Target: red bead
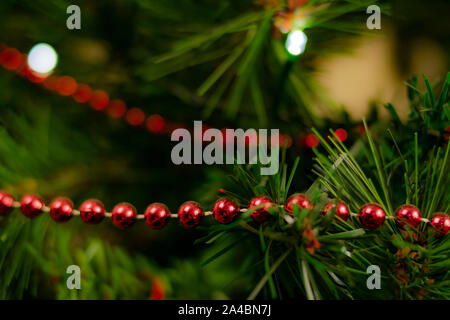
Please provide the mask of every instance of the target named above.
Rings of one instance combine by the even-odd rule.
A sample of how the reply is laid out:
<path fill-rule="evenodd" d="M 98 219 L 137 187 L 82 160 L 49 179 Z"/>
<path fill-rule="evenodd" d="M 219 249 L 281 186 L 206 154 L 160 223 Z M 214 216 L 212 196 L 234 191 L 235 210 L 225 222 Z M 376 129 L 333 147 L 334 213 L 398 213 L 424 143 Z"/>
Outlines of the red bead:
<path fill-rule="evenodd" d="M 187 201 L 180 206 L 178 213 L 179 218 L 180 222 L 183 226 L 187 228 L 191 228 L 197 226 L 200 222 L 204 215 L 204 211 L 198 203 L 193 201 Z"/>
<path fill-rule="evenodd" d="M 135 222 L 137 218 L 137 214 L 136 210 L 134 206 L 128 203 L 120 203 L 113 208 L 112 215 L 112 222 L 118 227 L 124 229 L 129 227 Z"/>
<path fill-rule="evenodd" d="M 335 131 L 335 133 L 336 137 L 342 142 L 344 142 L 347 138 L 348 137 L 347 132 L 345 129 L 340 128 Z"/>
<path fill-rule="evenodd" d="M 96 110 L 102 110 L 106 108 L 109 102 L 109 97 L 105 92 L 101 90 L 98 90 L 93 92 L 89 102 L 92 108 Z"/>
<path fill-rule="evenodd" d="M 149 131 L 156 133 L 161 132 L 163 129 L 165 125 L 165 122 L 164 118 L 157 114 L 153 114 L 148 117 L 146 121 L 146 125 Z"/>
<path fill-rule="evenodd" d="M 226 198 L 222 198 L 218 200 L 217 200 L 212 210 L 214 219 L 220 223 L 225 224 L 231 223 L 231 222 L 235 220 L 240 211 L 239 207 L 233 200 Z"/>
<path fill-rule="evenodd" d="M 92 96 L 92 90 L 89 85 L 83 84 L 79 84 L 76 91 L 72 96 L 74 100 L 80 103 L 84 103 L 90 100 Z"/>
<path fill-rule="evenodd" d="M 60 95 L 65 96 L 69 96 L 74 94 L 77 90 L 77 83 L 75 79 L 69 76 L 62 76 L 59 80 L 59 84 L 57 90 Z"/>
<path fill-rule="evenodd" d="M 272 216 L 271 215 L 267 209 L 274 206 L 271 200 L 268 196 L 259 196 L 254 198 L 250 201 L 249 208 L 250 209 L 258 206 L 262 206 L 262 207 L 253 211 L 251 215 L 254 220 L 258 222 L 263 222 L 270 218 Z"/>
<path fill-rule="evenodd" d="M 421 220 L 421 217 L 419 209 L 413 205 L 407 204 L 400 206 L 396 211 L 396 213 L 397 221 L 400 226 L 405 226 L 403 225 L 408 224 L 414 227 L 416 227 L 420 224 Z"/>
<path fill-rule="evenodd" d="M 299 207 L 299 210 L 306 209 L 311 209 L 312 207 L 306 195 L 299 193 L 297 193 L 292 195 L 288 198 L 286 203 L 285 208 L 288 212 L 292 213 L 294 212 L 293 210 L 295 204 Z"/>
<path fill-rule="evenodd" d="M 23 56 L 22 55 L 17 49 L 11 48 L 6 48 L 0 55 L 0 64 L 5 68 L 9 70 L 13 70 L 18 68 L 21 65 Z"/>
<path fill-rule="evenodd" d="M 336 216 L 337 216 L 343 220 L 346 221 L 348 218 L 350 214 L 350 211 L 345 203 L 341 201 L 336 206 L 334 202 L 331 201 L 327 203 L 323 211 L 323 214 L 328 214 L 332 208 L 336 207 Z"/>
<path fill-rule="evenodd" d="M 320 141 L 319 142 L 319 138 L 314 134 L 309 134 L 305 139 L 305 144 L 310 148 L 314 148 L 318 146 Z"/>
<path fill-rule="evenodd" d="M 73 207 L 73 202 L 69 199 L 62 197 L 60 198 L 54 199 L 50 205 L 50 216 L 57 222 L 65 222 L 69 220 L 72 216 Z"/>
<path fill-rule="evenodd" d="M 126 114 L 126 119 L 129 124 L 133 126 L 137 126 L 141 125 L 144 121 L 145 119 L 145 115 L 141 108 L 131 108 Z"/>
<path fill-rule="evenodd" d="M 386 215 L 383 209 L 377 204 L 370 203 L 362 206 L 359 211 L 359 219 L 362 225 L 367 228 L 373 230 L 378 228 L 382 226 L 384 222 Z"/>
<path fill-rule="evenodd" d="M 440 212 L 437 213 L 432 216 L 431 221 L 431 225 L 436 231 L 438 236 L 443 236 L 447 234 L 450 230 L 450 216 L 444 213 Z"/>
<path fill-rule="evenodd" d="M 97 224 L 101 222 L 104 218 L 105 214 L 105 210 L 103 205 L 100 201 L 93 199 L 89 199 L 91 200 L 87 200 L 82 203 L 79 209 L 80 213 L 80 215 L 83 221 L 88 224 Z"/>
<path fill-rule="evenodd" d="M 47 77 L 43 83 L 43 86 L 49 90 L 57 90 L 59 83 L 59 78 L 54 76 L 49 76 L 51 77 Z"/>
<path fill-rule="evenodd" d="M 168 208 L 165 204 L 159 203 L 153 203 L 147 207 L 144 214 L 146 222 L 152 229 L 160 229 L 166 226 L 171 217 L 171 214 Z"/>
<path fill-rule="evenodd" d="M 126 110 L 126 106 L 124 102 L 122 100 L 118 99 L 113 99 L 115 100 L 111 100 L 106 110 L 109 115 L 114 118 L 119 118 L 123 116 L 125 114 Z"/>
<path fill-rule="evenodd" d="M 34 218 L 41 214 L 44 206 L 44 202 L 43 201 L 39 196 L 35 195 L 25 195 L 22 199 L 20 203 L 20 208 L 23 214 L 29 218 Z"/>
<path fill-rule="evenodd" d="M 6 215 L 10 213 L 13 209 L 13 204 L 14 200 L 12 196 L 8 193 L 5 191 L 0 191 L 0 215 Z"/>

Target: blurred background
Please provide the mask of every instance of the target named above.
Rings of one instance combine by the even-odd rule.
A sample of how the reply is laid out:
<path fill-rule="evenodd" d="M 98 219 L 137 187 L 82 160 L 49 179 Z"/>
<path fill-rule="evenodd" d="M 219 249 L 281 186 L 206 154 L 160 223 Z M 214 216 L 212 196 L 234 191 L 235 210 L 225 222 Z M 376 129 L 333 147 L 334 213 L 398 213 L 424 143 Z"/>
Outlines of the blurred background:
<path fill-rule="evenodd" d="M 393 102 L 402 118 L 407 118 L 408 110 L 405 82 L 413 76 L 424 74 L 433 82 L 441 81 L 449 69 L 450 5 L 449 1 L 369 1 L 247 0 L 241 1 L 183 0 L 83 1 L 43 0 L 25 1 L 3 0 L 0 4 L 0 109 L 0 175 L 2 187 L 18 198 L 26 193 L 38 193 L 47 201 L 59 195 L 70 197 L 76 205 L 89 198 L 100 199 L 109 210 L 118 202 L 133 203 L 141 214 L 149 203 L 164 202 L 174 213 L 185 200 L 196 200 L 209 210 L 223 189 L 238 193 L 242 190 L 231 178 L 232 166 L 173 165 L 170 158 L 171 148 L 170 133 L 177 127 L 191 128 L 194 120 L 203 120 L 207 126 L 215 128 L 280 128 L 286 143 L 286 160 L 290 165 L 298 155 L 302 159 L 292 188 L 302 192 L 315 178 L 311 171 L 314 141 L 311 136 L 312 126 L 321 131 L 344 129 L 342 140 L 351 145 L 361 134 L 362 117 L 372 120 L 385 116 L 384 103 Z M 244 246 L 202 267 L 202 262 L 222 248 L 195 241 L 208 232 L 209 218 L 199 229 L 186 231 L 173 221 L 163 230 L 153 231 L 142 221 L 128 230 L 118 230 L 108 220 L 97 226 L 86 225 L 78 218 L 60 226 L 44 215 L 31 222 L 16 212 L 7 217 L 0 217 L 1 261 L 0 298 L 175 299 L 245 298 L 261 276 L 242 261 L 251 246 Z M 58 65 L 51 75 L 39 77 L 26 67 L 26 54 L 38 43 L 49 43 L 58 54 Z M 295 58 L 285 48 L 287 34 L 300 27 L 308 37 L 304 52 Z M 83 290 L 71 292 L 65 289 L 66 266 L 80 264 L 84 280 Z M 368 30 L 366 7 L 375 3 L 381 7 L 381 30 Z M 68 30 L 66 7 L 77 4 L 81 10 L 81 30 Z M 84 101 L 88 86 L 97 98 Z"/>

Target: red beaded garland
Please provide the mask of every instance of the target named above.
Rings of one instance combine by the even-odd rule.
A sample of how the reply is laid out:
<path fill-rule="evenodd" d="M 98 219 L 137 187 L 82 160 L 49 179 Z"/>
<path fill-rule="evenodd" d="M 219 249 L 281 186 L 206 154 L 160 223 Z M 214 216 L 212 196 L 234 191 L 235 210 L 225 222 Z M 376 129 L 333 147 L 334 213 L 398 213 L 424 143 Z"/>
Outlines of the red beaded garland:
<path fill-rule="evenodd" d="M 396 213 L 397 221 L 400 226 L 405 226 L 403 225 L 408 224 L 414 227 L 416 227 L 420 224 L 421 220 L 421 217 L 419 209 L 416 206 L 408 204 L 407 204 L 400 206 L 396 211 Z"/>
<path fill-rule="evenodd" d="M 362 206 L 359 210 L 359 220 L 363 226 L 369 229 L 373 230 L 381 227 L 384 222 L 386 215 L 383 209 L 377 204 L 370 203 Z"/>
<path fill-rule="evenodd" d="M 13 198 L 8 192 L 4 191 L 0 191 L 0 215 L 6 215 L 12 211 L 13 209 L 13 204 L 14 200 Z"/>
<path fill-rule="evenodd" d="M 192 228 L 198 225 L 203 217 L 204 215 L 204 211 L 200 204 L 194 201 L 187 201 L 180 206 L 178 213 L 179 218 L 180 222 L 184 227 L 188 228 Z"/>
<path fill-rule="evenodd" d="M 325 206 L 324 210 L 323 211 L 322 210 L 323 214 L 328 214 L 331 209 L 335 207 L 336 207 L 336 216 L 337 216 L 343 220 L 346 221 L 348 218 L 350 214 L 350 211 L 347 205 L 342 201 L 341 201 L 336 205 L 334 202 L 330 201 Z"/>
<path fill-rule="evenodd" d="M 87 200 L 82 203 L 79 209 L 80 213 L 80 215 L 83 221 L 88 224 L 97 224 L 101 222 L 104 218 L 105 214 L 105 210 L 103 204 L 99 201 L 95 199 L 89 199 L 91 200 Z"/>
<path fill-rule="evenodd" d="M 20 209 L 25 216 L 33 218 L 41 214 L 43 210 L 49 210 L 51 217 L 58 222 L 68 221 L 72 216 L 73 204 L 70 199 L 63 197 L 54 199 L 48 209 L 46 208 L 43 200 L 38 195 L 25 195 L 20 202 Z M 386 218 L 386 214 L 381 206 L 375 203 L 369 203 L 362 206 L 359 210 L 359 221 L 365 227 L 373 230 L 381 227 Z M 234 201 L 228 198 L 219 198 L 213 207 L 212 214 L 215 220 L 223 224 L 231 223 L 240 214 L 240 208 Z M 187 228 L 192 228 L 198 225 L 205 214 L 204 210 L 199 203 L 192 201 L 187 201 L 180 206 L 178 216 L 182 225 Z M 163 228 L 169 221 L 171 214 L 167 206 L 161 203 L 154 203 L 147 207 L 144 216 L 147 223 L 153 229 Z M 121 203 L 115 206 L 111 214 L 112 222 L 117 226 L 124 229 L 132 225 L 138 218 L 135 207 L 128 203 Z M 97 224 L 105 218 L 105 210 L 103 204 L 94 198 L 83 202 L 79 209 L 82 220 L 89 224 Z M 402 226 L 406 224 L 417 227 L 422 220 L 419 209 L 413 205 L 405 204 L 396 209 L 397 223 Z M 267 220 L 270 216 L 268 208 L 276 206 L 268 196 L 259 196 L 252 199 L 248 208 L 262 207 L 252 212 L 252 217 L 255 221 L 262 222 Z M 450 216 L 439 211 L 430 219 L 429 223 L 436 231 L 438 236 L 446 235 L 450 230 Z M 321 213 L 328 214 L 331 209 L 336 208 L 336 215 L 345 221 L 351 215 L 348 206 L 342 201 L 336 202 L 336 200 L 327 203 Z M 314 208 L 304 194 L 296 193 L 288 198 L 285 209 L 292 214 L 294 205 L 298 205 L 301 208 Z M 0 215 L 7 215 L 14 207 L 14 199 L 8 192 L 0 190 Z"/>
<path fill-rule="evenodd" d="M 292 213 L 294 212 L 293 210 L 295 204 L 299 207 L 299 210 L 306 209 L 306 208 L 311 209 L 312 207 L 306 195 L 299 193 L 295 193 L 288 198 L 286 203 L 285 208 L 288 212 Z"/>
<path fill-rule="evenodd" d="M 223 224 L 227 224 L 232 222 L 236 218 L 240 211 L 239 207 L 233 200 L 226 198 L 222 198 L 218 200 L 217 200 L 214 206 L 212 211 L 214 219 L 220 223 Z"/>
<path fill-rule="evenodd" d="M 43 201 L 39 196 L 35 195 L 25 195 L 22 199 L 20 203 L 20 208 L 23 214 L 29 218 L 34 218 L 41 214 L 42 212 L 43 207 L 45 206 Z"/>
<path fill-rule="evenodd" d="M 434 214 L 432 218 L 430 223 L 432 227 L 436 230 L 438 236 L 443 236 L 447 234 L 450 230 L 450 216 L 444 213 L 440 212 Z"/>
<path fill-rule="evenodd" d="M 132 204 L 128 203 L 120 203 L 115 206 L 112 211 L 111 215 L 113 224 L 122 229 L 128 228 L 129 227 L 136 221 L 137 217 L 137 213 L 135 208 Z"/>
<path fill-rule="evenodd" d="M 255 221 L 259 222 L 263 222 L 270 218 L 271 216 L 267 209 L 273 206 L 273 204 L 271 200 L 268 196 L 259 196 L 252 199 L 249 205 L 249 209 L 259 206 L 263 205 L 262 207 L 252 212 L 251 216 Z"/>
<path fill-rule="evenodd" d="M 62 197 L 54 199 L 50 205 L 50 216 L 57 222 L 65 222 L 69 220 L 72 216 L 73 207 L 74 207 L 73 203 L 70 199 Z"/>
<path fill-rule="evenodd" d="M 168 208 L 165 204 L 161 203 L 153 203 L 147 207 L 144 214 L 146 222 L 152 229 L 160 229 L 166 226 L 169 220 L 170 220 L 171 214 Z"/>

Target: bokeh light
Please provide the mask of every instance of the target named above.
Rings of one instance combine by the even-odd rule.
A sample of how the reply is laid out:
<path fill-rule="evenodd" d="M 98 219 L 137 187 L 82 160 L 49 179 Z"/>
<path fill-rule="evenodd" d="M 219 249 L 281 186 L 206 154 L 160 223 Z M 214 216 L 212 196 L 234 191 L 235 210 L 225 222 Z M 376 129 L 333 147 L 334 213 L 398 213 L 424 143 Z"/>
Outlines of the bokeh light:
<path fill-rule="evenodd" d="M 32 47 L 29 53 L 27 62 L 30 68 L 35 72 L 42 74 L 47 74 L 51 73 L 56 66 L 58 61 L 58 56 L 55 50 L 50 45 L 43 43 L 39 43 Z"/>
<path fill-rule="evenodd" d="M 307 40 L 307 37 L 303 31 L 299 30 L 294 30 L 289 33 L 287 37 L 286 44 L 286 48 L 288 52 L 292 55 L 296 56 L 300 55 L 304 51 Z"/>

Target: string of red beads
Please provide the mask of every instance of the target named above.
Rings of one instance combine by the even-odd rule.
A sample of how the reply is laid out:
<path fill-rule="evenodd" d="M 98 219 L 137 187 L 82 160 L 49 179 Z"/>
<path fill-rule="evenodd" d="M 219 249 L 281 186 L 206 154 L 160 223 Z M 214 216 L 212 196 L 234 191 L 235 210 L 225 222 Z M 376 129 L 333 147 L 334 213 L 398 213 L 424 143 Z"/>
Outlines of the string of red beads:
<path fill-rule="evenodd" d="M 138 215 L 135 207 L 128 203 L 120 203 L 115 206 L 111 213 L 107 213 L 102 203 L 95 199 L 86 200 L 80 205 L 79 210 L 75 210 L 73 203 L 70 199 L 63 197 L 55 198 L 47 208 L 44 202 L 38 195 L 25 195 L 20 202 L 15 202 L 13 197 L 7 191 L 0 191 L 0 216 L 4 216 L 10 213 L 15 207 L 19 207 L 22 213 L 29 218 L 34 218 L 45 212 L 49 212 L 51 217 L 57 222 L 61 223 L 70 220 L 73 215 L 79 215 L 86 224 L 99 224 L 106 216 L 111 217 L 113 224 L 122 229 L 127 228 L 134 224 L 137 219 L 145 219 L 146 223 L 153 229 L 160 229 L 166 226 L 172 217 L 178 218 L 182 226 L 186 228 L 193 228 L 199 225 L 206 215 L 212 215 L 215 220 L 222 224 L 228 224 L 236 220 L 240 213 L 250 210 L 252 219 L 257 222 L 265 222 L 272 216 L 270 212 L 271 208 L 283 207 L 292 217 L 296 206 L 299 210 L 306 209 L 315 209 L 305 194 L 295 193 L 288 198 L 284 206 L 280 206 L 273 202 L 268 196 L 262 195 L 251 199 L 248 209 L 241 209 L 236 202 L 228 198 L 221 198 L 216 201 L 211 212 L 205 212 L 201 205 L 194 201 L 187 201 L 180 206 L 177 214 L 172 214 L 166 205 L 161 203 L 154 203 L 148 206 L 143 215 Z M 380 228 L 387 218 L 384 209 L 376 203 L 365 204 L 359 209 L 358 214 L 352 214 L 346 204 L 342 201 L 333 200 L 327 203 L 322 211 L 323 215 L 330 214 L 334 208 L 337 222 L 346 221 L 352 215 L 357 216 L 360 223 L 363 227 L 373 230 Z M 416 228 L 422 221 L 429 222 L 439 236 L 445 236 L 450 230 L 450 216 L 441 212 L 435 213 L 430 220 L 422 218 L 418 208 L 410 204 L 406 204 L 399 207 L 395 212 L 395 218 L 398 225 L 402 229 L 406 224 Z"/>

